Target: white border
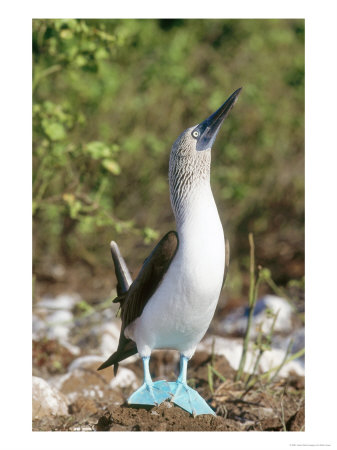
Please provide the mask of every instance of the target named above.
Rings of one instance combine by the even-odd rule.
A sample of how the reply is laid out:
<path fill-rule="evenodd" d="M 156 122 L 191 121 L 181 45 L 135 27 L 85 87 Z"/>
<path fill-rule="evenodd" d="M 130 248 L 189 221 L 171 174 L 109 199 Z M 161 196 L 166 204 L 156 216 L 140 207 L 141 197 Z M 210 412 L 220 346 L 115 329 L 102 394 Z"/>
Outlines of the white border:
<path fill-rule="evenodd" d="M 336 128 L 337 80 L 336 59 L 337 25 L 336 2 L 325 0 L 314 2 L 293 0 L 280 2 L 262 1 L 186 1 L 154 2 L 72 1 L 57 0 L 57 2 L 35 1 L 1 2 L 2 83 L 1 122 L 2 126 L 1 153 L 2 170 L 1 185 L 2 200 L 1 235 L 5 250 L 1 258 L 3 263 L 1 297 L 3 322 L 1 328 L 2 337 L 1 396 L 2 431 L 1 435 L 2 449 L 82 449 L 124 447 L 150 448 L 158 444 L 160 448 L 192 446 L 202 448 L 218 445 L 227 449 L 286 449 L 292 444 L 302 445 L 330 444 L 336 449 L 336 316 L 336 234 L 337 229 L 336 212 L 336 152 Z M 214 433 L 87 433 L 32 433 L 31 428 L 31 272 L 31 40 L 31 19 L 39 17 L 89 17 L 148 18 L 152 17 L 229 18 L 306 18 L 306 263 L 307 325 L 306 348 L 307 374 L 306 431 L 301 433 Z"/>

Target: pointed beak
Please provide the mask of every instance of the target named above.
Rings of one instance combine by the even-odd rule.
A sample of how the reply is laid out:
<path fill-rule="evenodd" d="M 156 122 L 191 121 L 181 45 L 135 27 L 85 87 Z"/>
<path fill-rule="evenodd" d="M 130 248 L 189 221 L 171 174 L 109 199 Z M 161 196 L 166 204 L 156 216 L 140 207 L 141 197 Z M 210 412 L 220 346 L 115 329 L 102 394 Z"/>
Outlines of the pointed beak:
<path fill-rule="evenodd" d="M 195 128 L 200 132 L 200 136 L 197 142 L 196 147 L 198 151 L 206 150 L 211 148 L 213 144 L 217 134 L 223 122 L 235 104 L 240 93 L 243 88 L 239 88 L 231 95 L 221 107 L 205 120 Z"/>

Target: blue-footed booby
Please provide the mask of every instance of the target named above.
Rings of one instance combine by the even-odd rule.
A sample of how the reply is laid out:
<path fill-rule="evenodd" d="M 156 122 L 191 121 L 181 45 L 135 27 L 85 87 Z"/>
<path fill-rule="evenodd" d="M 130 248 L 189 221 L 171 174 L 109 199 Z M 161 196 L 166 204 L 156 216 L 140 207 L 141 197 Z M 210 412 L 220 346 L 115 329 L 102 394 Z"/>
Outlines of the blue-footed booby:
<path fill-rule="evenodd" d="M 118 350 L 99 367 L 100 370 L 112 365 L 116 374 L 119 362 L 138 352 L 143 361 L 144 375 L 144 383 L 128 399 L 129 404 L 157 405 L 168 399 L 192 414 L 214 414 L 214 412 L 200 395 L 186 384 L 187 364 L 194 353 L 198 344 L 205 334 L 213 317 L 228 267 L 229 251 L 228 241 L 224 239 L 224 233 L 210 185 L 211 148 L 222 123 L 237 100 L 241 88 L 234 92 L 218 110 L 198 125 L 188 128 L 180 135 L 172 146 L 169 165 L 169 180 L 171 204 L 176 220 L 177 231 L 170 231 L 160 241 L 145 261 L 137 277 L 133 282 L 116 243 L 111 242 L 111 250 L 118 282 L 117 289 L 118 296 L 113 302 L 120 302 L 122 324 Z M 153 382 L 149 370 L 149 360 L 153 349 L 174 349 L 180 352 L 180 372 L 176 382 L 168 382 L 164 380 Z"/>

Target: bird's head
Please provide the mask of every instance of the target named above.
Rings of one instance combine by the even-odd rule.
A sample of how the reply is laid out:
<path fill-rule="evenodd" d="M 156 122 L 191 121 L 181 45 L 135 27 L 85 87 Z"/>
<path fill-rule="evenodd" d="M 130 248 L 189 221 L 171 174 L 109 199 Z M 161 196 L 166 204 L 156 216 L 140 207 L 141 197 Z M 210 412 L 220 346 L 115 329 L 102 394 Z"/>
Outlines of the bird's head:
<path fill-rule="evenodd" d="M 211 149 L 219 130 L 223 122 L 236 102 L 242 88 L 239 88 L 231 95 L 221 107 L 205 120 L 197 125 L 196 125 L 185 130 L 177 139 L 173 145 L 172 150 L 172 154 L 176 155 L 177 157 L 192 156 L 193 152 L 197 156 L 198 152 L 203 152 Z"/>
<path fill-rule="evenodd" d="M 199 124 L 189 128 L 184 131 L 173 144 L 170 157 L 169 174 L 171 200 L 173 208 L 176 214 L 181 208 L 183 203 L 188 196 L 189 192 L 192 192 L 194 187 L 204 182 L 209 183 L 211 154 L 211 149 L 217 134 L 223 122 L 236 102 L 241 89 L 239 87 L 226 101 L 221 107 L 205 120 Z"/>

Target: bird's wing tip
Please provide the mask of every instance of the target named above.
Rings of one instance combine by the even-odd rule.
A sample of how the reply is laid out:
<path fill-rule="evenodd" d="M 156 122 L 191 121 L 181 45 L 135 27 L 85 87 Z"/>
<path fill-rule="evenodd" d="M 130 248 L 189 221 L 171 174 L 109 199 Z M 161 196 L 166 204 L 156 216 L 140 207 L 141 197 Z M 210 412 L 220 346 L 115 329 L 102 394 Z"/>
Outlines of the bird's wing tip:
<path fill-rule="evenodd" d="M 116 242 L 112 240 L 110 243 L 110 246 L 111 250 L 117 250 L 118 252 L 119 248 Z"/>
<path fill-rule="evenodd" d="M 96 370 L 99 371 L 104 369 L 110 366 L 111 364 L 109 363 L 110 357 L 109 359 L 102 363 Z"/>

